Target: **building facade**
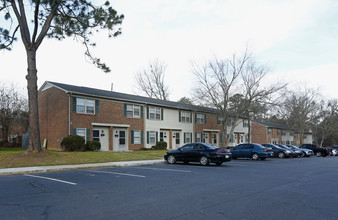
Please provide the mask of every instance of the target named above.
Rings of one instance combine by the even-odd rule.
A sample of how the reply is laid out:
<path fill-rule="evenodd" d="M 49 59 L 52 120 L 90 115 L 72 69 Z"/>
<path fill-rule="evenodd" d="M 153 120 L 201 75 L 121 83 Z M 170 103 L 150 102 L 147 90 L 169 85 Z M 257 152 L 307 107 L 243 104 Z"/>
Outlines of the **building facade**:
<path fill-rule="evenodd" d="M 40 131 L 41 141 L 47 144 L 48 149 L 61 149 L 60 144 L 63 138 L 69 135 L 74 134 L 82 136 L 87 140 L 96 140 L 101 142 L 101 150 L 106 151 L 119 151 L 138 150 L 142 148 L 150 148 L 160 141 L 166 142 L 169 149 L 176 149 L 186 143 L 195 142 L 201 142 L 210 143 L 219 146 L 221 142 L 221 127 L 218 121 L 217 113 L 216 109 L 162 100 L 91 88 L 52 82 L 45 82 L 39 90 L 39 109 Z M 229 146 L 232 147 L 238 144 L 246 141 L 248 132 L 247 120 L 242 119 L 236 127 Z"/>
<path fill-rule="evenodd" d="M 281 124 L 268 122 L 252 121 L 251 125 L 252 129 L 251 130 L 252 142 L 255 143 L 263 144 L 267 143 L 276 144 L 283 144 L 300 145 L 300 134 L 297 130 Z M 304 138 L 303 143 L 310 144 L 312 144 L 313 141 L 311 132 L 307 132 L 304 136 Z"/>

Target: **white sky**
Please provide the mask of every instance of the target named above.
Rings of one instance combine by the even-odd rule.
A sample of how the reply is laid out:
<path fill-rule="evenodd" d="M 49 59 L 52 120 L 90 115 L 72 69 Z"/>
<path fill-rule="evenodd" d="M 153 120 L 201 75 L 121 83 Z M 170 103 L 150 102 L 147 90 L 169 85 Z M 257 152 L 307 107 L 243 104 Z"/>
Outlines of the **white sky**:
<path fill-rule="evenodd" d="M 269 78 L 298 83 L 306 83 L 308 87 L 316 88 L 320 87 L 322 94 L 328 98 L 338 98 L 337 86 L 338 72 L 338 0 L 169 0 L 110 0 L 113 7 L 125 16 L 122 26 L 122 35 L 109 40 L 104 33 L 95 37 L 98 46 L 92 52 L 111 68 L 112 72 L 107 74 L 98 69 L 93 65 L 85 60 L 84 53 L 85 48 L 79 43 L 71 39 L 60 41 L 45 39 L 38 51 L 37 63 L 38 69 L 38 83 L 39 87 L 46 81 L 52 81 L 109 90 L 113 82 L 115 91 L 133 94 L 137 94 L 135 79 L 135 74 L 148 66 L 150 62 L 158 58 L 167 64 L 166 81 L 170 90 L 170 100 L 175 101 L 184 96 L 191 97 L 191 90 L 194 85 L 191 62 L 196 62 L 202 65 L 212 58 L 228 58 L 234 53 L 241 54 L 248 44 L 256 59 L 261 64 L 265 64 L 271 67 Z M 12 51 L 0 51 L 0 81 L 9 81 L 23 87 L 27 86 L 25 78 L 27 67 L 25 53 L 22 42 L 15 43 Z"/>

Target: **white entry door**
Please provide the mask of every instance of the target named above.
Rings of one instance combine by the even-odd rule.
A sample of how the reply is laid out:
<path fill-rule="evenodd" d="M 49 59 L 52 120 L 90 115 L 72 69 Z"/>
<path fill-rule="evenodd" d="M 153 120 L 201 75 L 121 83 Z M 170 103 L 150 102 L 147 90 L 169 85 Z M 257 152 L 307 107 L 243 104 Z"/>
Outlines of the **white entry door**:
<path fill-rule="evenodd" d="M 180 147 L 181 141 L 181 136 L 180 132 L 173 131 L 172 144 L 172 146 L 173 144 L 172 149 L 176 149 Z"/>
<path fill-rule="evenodd" d="M 209 133 L 203 133 L 203 142 L 206 143 L 210 143 L 209 140 Z"/>
<path fill-rule="evenodd" d="M 128 136 L 127 129 L 123 128 L 115 128 L 117 129 L 113 129 L 113 151 L 124 151 L 128 150 Z"/>
<path fill-rule="evenodd" d="M 101 151 L 109 151 L 109 128 L 103 127 L 94 127 L 93 130 L 93 140 L 99 141 L 101 144 Z"/>
<path fill-rule="evenodd" d="M 162 142 L 166 142 L 167 144 L 167 149 L 169 149 L 169 130 L 161 130 L 160 133 L 160 139 L 158 139 Z"/>

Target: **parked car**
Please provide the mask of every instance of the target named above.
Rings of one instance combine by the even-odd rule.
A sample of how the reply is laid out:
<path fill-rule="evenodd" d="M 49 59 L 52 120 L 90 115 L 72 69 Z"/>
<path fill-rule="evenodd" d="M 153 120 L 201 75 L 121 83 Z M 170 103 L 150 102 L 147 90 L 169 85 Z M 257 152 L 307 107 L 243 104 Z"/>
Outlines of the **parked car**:
<path fill-rule="evenodd" d="M 280 147 L 276 145 L 272 144 L 261 144 L 265 147 L 267 147 L 272 149 L 274 153 L 274 157 L 283 158 L 287 158 L 291 156 L 291 151 Z"/>
<path fill-rule="evenodd" d="M 303 152 L 298 148 L 299 149 L 295 149 L 291 147 L 288 145 L 282 145 L 285 147 L 290 150 L 294 151 L 295 155 L 295 157 L 303 157 Z"/>
<path fill-rule="evenodd" d="M 194 162 L 198 162 L 204 166 L 209 165 L 209 163 L 214 163 L 219 166 L 224 162 L 231 161 L 232 155 L 229 149 L 222 149 L 216 146 L 211 145 L 206 143 L 190 143 L 181 147 L 176 150 L 169 151 L 164 155 L 164 159 L 170 164 L 174 164 L 178 161 L 181 161 L 185 163 Z"/>
<path fill-rule="evenodd" d="M 332 156 L 337 156 L 338 154 L 338 146 L 329 146 L 331 147 L 327 147 L 328 151 L 329 151 L 329 155 Z"/>
<path fill-rule="evenodd" d="M 329 154 L 329 150 L 325 148 L 320 148 L 313 144 L 302 144 L 300 147 L 300 148 L 305 149 L 309 149 L 313 150 L 314 154 L 318 157 L 323 156 L 321 157 L 325 157 Z"/>
<path fill-rule="evenodd" d="M 271 148 L 267 148 L 259 144 L 251 143 L 247 143 L 245 144 L 241 144 L 237 145 L 234 149 L 231 149 L 232 157 L 233 159 L 240 158 L 252 158 L 253 160 L 257 160 L 259 159 L 264 160 L 268 157 L 272 157 L 275 155 L 274 154 Z"/>
<path fill-rule="evenodd" d="M 304 149 L 296 147 L 298 146 L 290 145 L 286 145 L 289 147 L 295 150 L 300 150 L 302 153 L 302 155 L 300 156 L 305 157 L 309 157 L 314 155 L 314 152 L 313 151 L 309 149 Z"/>
<path fill-rule="evenodd" d="M 297 157 L 297 156 L 296 152 L 285 145 L 279 144 L 275 144 L 278 146 L 289 151 L 290 157 Z"/>

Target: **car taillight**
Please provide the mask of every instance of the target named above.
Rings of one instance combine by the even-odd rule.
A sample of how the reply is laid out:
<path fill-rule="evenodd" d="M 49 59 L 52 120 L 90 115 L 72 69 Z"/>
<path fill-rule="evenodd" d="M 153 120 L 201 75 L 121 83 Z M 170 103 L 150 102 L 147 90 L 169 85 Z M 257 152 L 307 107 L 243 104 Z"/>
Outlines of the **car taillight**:
<path fill-rule="evenodd" d="M 230 150 L 226 149 L 218 149 L 217 152 L 220 153 L 230 153 Z"/>
<path fill-rule="evenodd" d="M 264 149 L 264 152 L 269 152 L 269 150 L 268 149 Z"/>

